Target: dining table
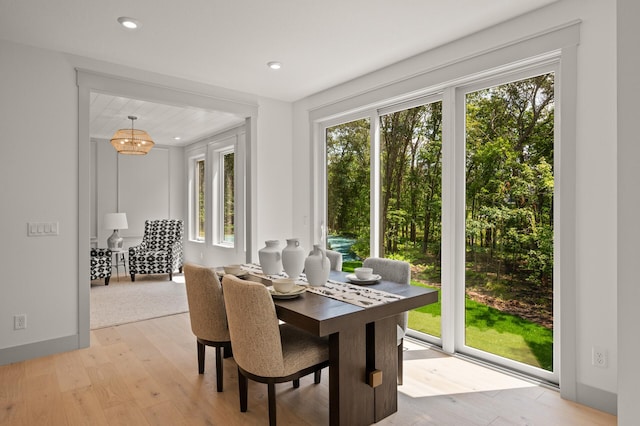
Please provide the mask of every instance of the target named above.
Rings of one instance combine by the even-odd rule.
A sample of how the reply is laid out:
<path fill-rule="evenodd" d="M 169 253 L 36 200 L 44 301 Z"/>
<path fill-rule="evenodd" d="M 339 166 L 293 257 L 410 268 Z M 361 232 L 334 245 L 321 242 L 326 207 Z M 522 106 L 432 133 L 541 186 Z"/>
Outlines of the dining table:
<path fill-rule="evenodd" d="M 398 362 L 396 314 L 437 302 L 438 290 L 381 280 L 373 284 L 362 286 L 363 290 L 369 289 L 378 290 L 389 295 L 389 300 L 373 306 L 360 306 L 308 290 L 297 297 L 288 299 L 274 299 L 277 316 L 280 320 L 318 336 L 328 336 L 329 348 L 329 425 L 343 425 L 356 426 L 373 424 L 396 412 L 398 408 L 398 395 L 397 374 Z M 348 283 L 347 272 L 331 271 L 328 282 Z M 268 285 L 268 281 L 257 275 L 250 275 L 255 280 L 261 280 Z"/>

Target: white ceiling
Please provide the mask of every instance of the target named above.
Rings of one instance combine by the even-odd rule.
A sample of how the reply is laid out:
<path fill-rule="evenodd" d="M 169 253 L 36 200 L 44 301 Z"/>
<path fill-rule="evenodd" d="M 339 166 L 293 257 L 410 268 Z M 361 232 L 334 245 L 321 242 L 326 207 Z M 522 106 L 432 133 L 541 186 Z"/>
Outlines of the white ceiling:
<path fill-rule="evenodd" d="M 172 1 L 142 0 L 0 0 L 0 38 L 34 46 L 73 54 L 285 101 L 294 101 L 559 0 L 188 0 Z M 179 112 L 170 107 L 138 106 L 141 118 L 135 124 L 153 134 L 159 122 L 165 125 L 156 134 L 169 138 L 186 131 Z M 104 107 L 105 118 L 95 112 L 93 134 L 112 134 L 118 127 L 128 127 L 126 116 L 136 112 Z M 140 20 L 143 26 L 137 31 L 125 30 L 115 21 L 122 15 Z M 125 100 L 101 96 L 94 98 L 101 105 L 129 104 Z M 156 119 L 156 112 L 175 117 L 178 128 L 172 128 L 166 120 Z M 184 118 L 197 122 L 204 112 L 191 110 Z M 284 67 L 274 72 L 266 66 L 267 61 L 281 61 Z M 123 121 L 110 131 L 105 128 L 114 124 L 117 116 Z M 228 117 L 216 117 L 211 120 L 224 122 Z M 195 134 L 203 131 L 196 123 Z M 183 136 L 182 143 L 190 140 Z"/>

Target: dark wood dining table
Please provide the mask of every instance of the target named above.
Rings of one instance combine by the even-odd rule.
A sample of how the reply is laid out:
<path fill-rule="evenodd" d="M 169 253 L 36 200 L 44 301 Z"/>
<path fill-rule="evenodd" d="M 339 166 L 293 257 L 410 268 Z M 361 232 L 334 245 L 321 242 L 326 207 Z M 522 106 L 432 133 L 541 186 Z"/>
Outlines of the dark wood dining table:
<path fill-rule="evenodd" d="M 397 379 L 398 352 L 397 347 L 397 322 L 393 315 L 436 302 L 438 297 L 436 290 L 384 281 L 366 287 L 400 295 L 404 298 L 379 305 L 365 308 L 307 291 L 296 299 L 274 300 L 278 317 L 283 321 L 319 336 L 328 336 L 330 357 L 329 372 L 329 395 L 330 425 L 370 425 L 396 412 L 398 408 Z M 330 280 L 347 282 L 346 273 L 332 270 Z M 381 378 L 381 384 L 376 382 Z"/>

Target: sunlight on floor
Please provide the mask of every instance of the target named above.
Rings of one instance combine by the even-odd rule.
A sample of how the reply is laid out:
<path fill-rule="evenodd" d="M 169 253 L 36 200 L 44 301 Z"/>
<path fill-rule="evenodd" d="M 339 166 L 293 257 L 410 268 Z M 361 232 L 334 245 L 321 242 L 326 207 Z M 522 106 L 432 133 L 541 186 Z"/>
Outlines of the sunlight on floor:
<path fill-rule="evenodd" d="M 532 388 L 539 388 L 541 395 L 545 390 L 535 384 L 519 378 L 439 352 L 410 339 L 404 339 L 404 368 L 405 374 L 402 386 L 398 387 L 399 392 L 414 398 L 474 392 L 495 393 L 507 389 Z M 446 377 L 440 373 L 446 370 Z M 410 375 L 405 373 L 411 371 Z"/>

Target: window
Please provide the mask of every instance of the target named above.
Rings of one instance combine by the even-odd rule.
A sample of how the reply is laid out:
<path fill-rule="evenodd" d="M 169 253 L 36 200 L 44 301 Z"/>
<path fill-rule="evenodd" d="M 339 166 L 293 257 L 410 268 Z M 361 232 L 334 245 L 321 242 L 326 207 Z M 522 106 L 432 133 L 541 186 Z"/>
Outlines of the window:
<path fill-rule="evenodd" d="M 235 229 L 234 227 L 235 205 L 234 181 L 235 177 L 235 156 L 233 151 L 226 152 L 221 155 L 221 164 L 222 175 L 221 182 L 222 186 L 221 190 L 222 194 L 220 198 L 222 201 L 222 232 L 220 232 L 222 239 L 221 243 L 230 244 L 234 244 Z"/>
<path fill-rule="evenodd" d="M 204 154 L 192 158 L 189 164 L 190 174 L 190 212 L 191 223 L 189 236 L 192 241 L 205 242 L 206 233 L 205 229 L 206 219 L 206 171 Z"/>
<path fill-rule="evenodd" d="M 325 219 L 328 226 L 328 244 L 355 263 L 369 256 L 387 257 L 409 261 L 414 272 L 412 284 L 437 288 L 441 295 L 439 302 L 410 312 L 409 326 L 414 336 L 442 346 L 449 352 L 460 352 L 555 382 L 559 378 L 554 362 L 558 353 L 554 307 L 555 203 L 554 152 L 556 132 L 554 94 L 557 65 L 550 63 L 506 72 L 442 88 L 438 92 L 369 111 L 351 121 L 335 118 L 321 125 L 325 143 Z"/>

